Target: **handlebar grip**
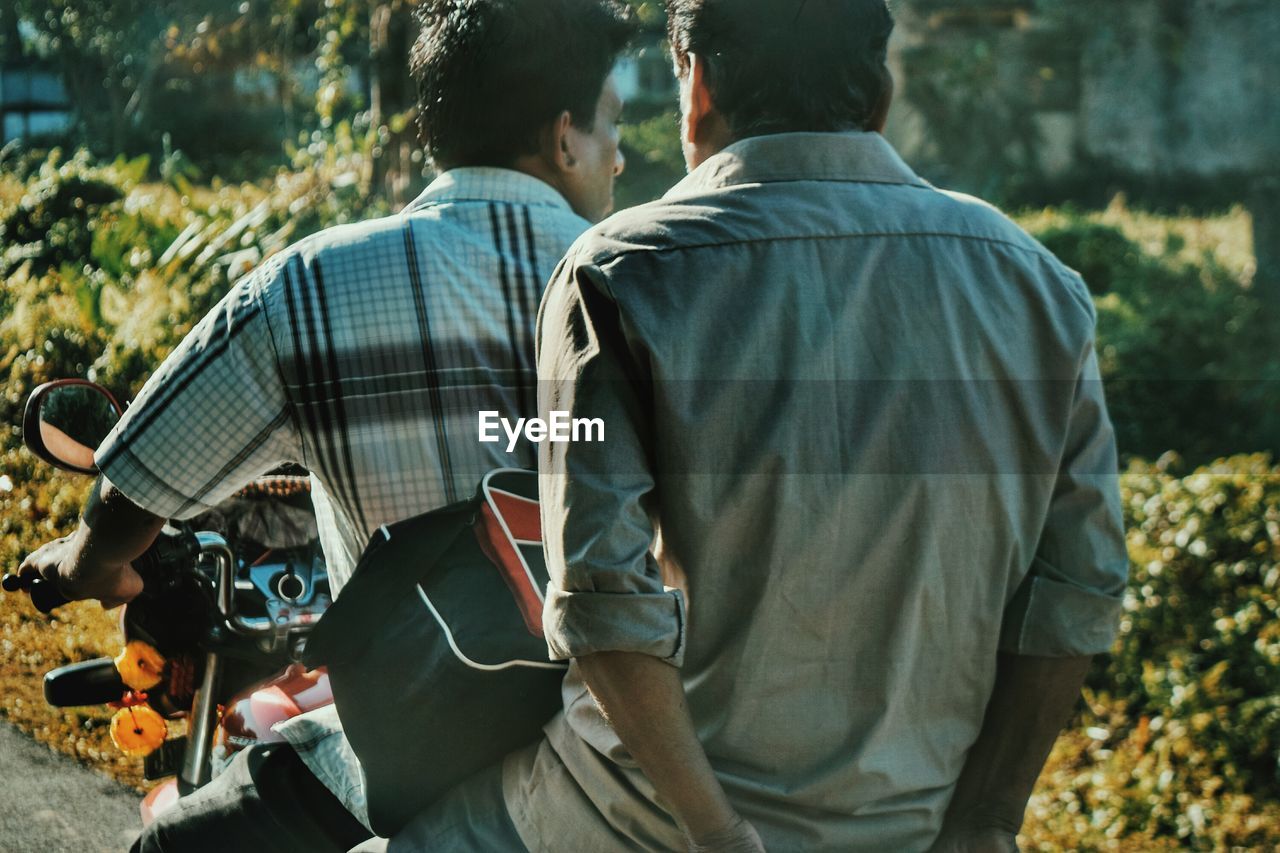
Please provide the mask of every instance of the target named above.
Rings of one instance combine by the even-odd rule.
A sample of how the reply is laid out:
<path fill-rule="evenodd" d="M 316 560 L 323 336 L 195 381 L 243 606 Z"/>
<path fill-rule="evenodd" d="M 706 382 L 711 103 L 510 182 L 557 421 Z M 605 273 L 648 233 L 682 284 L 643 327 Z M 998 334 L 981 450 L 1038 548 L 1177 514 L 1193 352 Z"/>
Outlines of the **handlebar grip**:
<path fill-rule="evenodd" d="M 69 603 L 68 599 L 64 597 L 53 582 L 41 578 L 36 580 L 30 585 L 29 594 L 33 605 L 41 612 L 47 614 L 56 608 Z"/>
<path fill-rule="evenodd" d="M 26 591 L 35 607 L 41 612 L 47 614 L 53 609 L 61 606 L 70 602 L 61 593 L 55 584 L 41 577 L 28 575 L 6 574 L 0 580 L 0 588 L 9 593 Z"/>

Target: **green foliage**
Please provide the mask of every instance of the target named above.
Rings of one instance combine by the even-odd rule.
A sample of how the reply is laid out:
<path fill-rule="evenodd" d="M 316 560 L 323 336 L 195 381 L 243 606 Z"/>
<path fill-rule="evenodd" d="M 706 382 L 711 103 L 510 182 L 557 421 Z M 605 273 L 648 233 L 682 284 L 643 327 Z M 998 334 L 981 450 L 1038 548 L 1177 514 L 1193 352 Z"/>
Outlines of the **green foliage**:
<path fill-rule="evenodd" d="M 1142 249 L 1117 228 L 1077 218 L 1064 225 L 1056 225 L 1035 235 L 1047 248 L 1079 272 L 1093 294 L 1100 295 L 1112 291 L 1115 277 L 1129 275 L 1142 263 Z"/>
<path fill-rule="evenodd" d="M 1041 180 L 1037 151 L 1041 142 L 1026 88 L 1009 86 L 1008 46 L 995 34 L 977 32 L 970 37 L 942 40 L 924 47 L 906 49 L 902 57 L 908 79 L 905 96 L 925 120 L 927 144 L 917 165 L 922 173 L 942 185 L 974 193 L 985 198 L 1001 199 L 1016 195 L 1024 186 Z"/>
<path fill-rule="evenodd" d="M 390 9 L 400 30 L 407 17 L 407 0 L 269 0 L 249 3 L 238 0 L 207 0 L 196 5 L 179 0 L 14 0 L 14 9 L 5 11 L 13 25 L 6 33 L 22 33 L 17 43 L 3 46 L 21 66 L 35 60 L 57 71 L 62 79 L 76 124 L 65 141 L 90 149 L 99 157 L 121 152 L 159 154 L 165 135 L 199 165 L 214 168 L 219 174 L 258 178 L 280 162 L 282 142 L 318 127 L 327 129 L 367 108 L 370 100 L 360 83 L 381 86 L 380 68 L 387 65 L 406 75 L 408 42 L 396 40 L 399 56 L 387 57 L 373 70 L 371 20 Z M 309 66 L 320 72 L 317 80 L 303 70 Z"/>
<path fill-rule="evenodd" d="M 56 150 L 31 171 L 25 184 L 8 175 L 0 176 L 0 224 L 9 247 L 0 260 L 0 377 L 4 382 L 0 423 L 17 424 L 25 397 L 36 384 L 56 378 L 88 375 L 113 387 L 124 398 L 131 397 L 159 361 L 228 288 L 231 281 L 274 252 L 326 225 L 387 212 L 385 205 L 361 194 L 358 177 L 366 166 L 360 148 L 345 125 L 338 126 L 332 140 L 315 142 L 316 156 L 300 151 L 295 170 L 280 170 L 268 190 L 250 185 L 195 189 L 177 174 L 172 186 L 139 183 L 148 166 L 144 158 L 96 166 L 83 152 L 64 162 Z M 12 434 L 0 446 L 13 446 Z"/>
<path fill-rule="evenodd" d="M 1173 459 L 1156 466 L 1134 462 L 1125 481 L 1124 496 L 1129 515 L 1129 542 L 1133 565 L 1121 640 L 1113 659 L 1116 671 L 1111 688 L 1138 714 L 1162 713 L 1166 719 L 1185 721 L 1215 744 L 1216 770 L 1233 790 L 1280 798 L 1280 623 L 1280 470 L 1271 468 L 1269 457 L 1240 457 L 1199 470 L 1179 480 L 1171 472 Z"/>
<path fill-rule="evenodd" d="M 40 168 L 37 180 L 28 184 L 25 193 L 15 208 L 0 220 L 0 240 L 7 246 L 0 258 L 0 275 L 9 275 L 19 264 L 28 263 L 32 272 L 40 274 L 68 262 L 75 262 L 90 256 L 93 239 L 91 224 L 99 209 L 123 198 L 123 193 L 116 185 L 88 166 L 87 158 L 77 158 L 58 167 L 59 154 L 55 152 Z"/>
<path fill-rule="evenodd" d="M 121 641 L 114 618 L 95 604 L 78 603 L 61 610 L 53 620 L 36 612 L 25 595 L 0 592 L 0 685 L 0 720 L 17 725 L 56 750 L 81 758 L 135 786 L 142 786 L 142 760 L 126 758 L 111 744 L 108 733 L 109 707 L 54 709 L 45 704 L 40 687 L 44 672 L 57 666 L 118 653 Z M 55 473 L 22 449 L 0 449 L 0 565 L 11 568 L 36 544 L 72 531 L 87 490 L 87 478 Z"/>
<path fill-rule="evenodd" d="M 29 50 L 48 59 L 60 70 L 84 137 L 98 152 L 136 150 L 151 126 L 153 99 L 164 82 L 171 38 L 180 31 L 195 31 L 207 13 L 216 10 L 225 14 L 236 8 L 235 0 L 206 0 L 198 11 L 182 0 L 14 0 L 18 17 L 35 33 Z"/>
<path fill-rule="evenodd" d="M 1150 253 L 1117 228 L 1068 214 L 1064 220 L 1036 233 L 1048 248 L 1083 275 L 1097 297 L 1099 357 L 1121 453 L 1151 458 L 1174 449 L 1193 461 L 1208 461 L 1219 456 L 1239 451 L 1280 451 L 1280 356 L 1271 345 L 1267 319 L 1254 292 L 1212 252 L 1205 251 L 1196 260 L 1186 260 L 1182 239 L 1171 235 L 1160 253 Z"/>
<path fill-rule="evenodd" d="M 621 130 L 621 149 L 626 159 L 626 168 L 616 185 L 616 202 L 619 209 L 645 203 L 661 196 L 685 175 L 685 167 L 679 137 L 679 117 L 676 110 L 659 105 L 629 105 L 627 107 L 628 118 Z"/>

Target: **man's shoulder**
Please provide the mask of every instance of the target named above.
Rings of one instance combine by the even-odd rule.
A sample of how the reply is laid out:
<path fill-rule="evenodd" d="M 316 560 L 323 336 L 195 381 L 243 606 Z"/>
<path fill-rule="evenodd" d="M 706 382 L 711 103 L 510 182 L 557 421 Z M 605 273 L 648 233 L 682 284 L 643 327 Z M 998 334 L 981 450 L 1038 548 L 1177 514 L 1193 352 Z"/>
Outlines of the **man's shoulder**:
<path fill-rule="evenodd" d="M 403 252 L 407 239 L 412 239 L 421 252 L 424 247 L 439 242 L 441 250 L 453 248 L 463 232 L 474 232 L 487 243 L 491 241 L 493 228 L 519 229 L 523 240 L 526 221 L 531 237 L 559 242 L 564 249 L 588 227 L 588 223 L 572 211 L 547 205 L 522 205 L 499 201 L 488 202 L 479 201 L 461 205 L 415 207 L 382 217 L 332 226 L 300 240 L 285 249 L 282 254 L 295 256 L 308 263 L 318 258 L 323 263 L 326 258 L 357 257 L 363 252 L 373 258 L 384 252 Z M 515 224 L 510 224 L 506 208 L 515 209 Z M 496 211 L 498 225 L 494 226 L 494 207 L 502 209 Z"/>
<path fill-rule="evenodd" d="M 1045 258 L 1054 259 L 1049 252 L 997 206 L 981 198 L 961 192 L 934 187 L 930 187 L 934 204 L 942 210 L 944 218 L 953 223 L 958 234 L 1005 244 Z"/>
<path fill-rule="evenodd" d="M 999 255 L 998 268 L 1034 285 L 1048 298 L 1072 308 L 1086 326 L 1093 323 L 1092 301 L 1083 280 L 997 207 L 976 197 L 927 185 L 880 185 L 863 182 L 827 182 L 816 188 L 811 181 L 727 186 L 668 196 L 615 214 L 582 234 L 568 254 L 569 263 L 607 270 L 610 279 L 637 270 L 646 283 L 652 268 L 644 259 L 736 244 L 813 238 L 827 240 L 838 238 L 919 241 L 921 251 L 937 251 L 940 245 L 951 244 L 949 251 L 989 260 Z"/>
<path fill-rule="evenodd" d="M 810 184 L 731 186 L 665 197 L 617 213 L 586 231 L 576 242 L 570 254 L 588 262 L 606 262 L 621 255 L 675 251 L 727 243 L 795 238 L 796 232 L 786 217 L 771 215 L 794 204 L 794 198 L 781 194 L 800 195 L 812 192 Z M 847 211 L 826 209 L 831 221 L 821 221 L 823 236 L 873 236 L 886 239 L 931 236 L 1007 245 L 1070 275 L 1051 253 L 994 205 L 970 195 L 926 186 L 918 187 L 892 186 L 899 194 L 890 200 L 865 195 L 850 199 L 836 195 L 818 201 L 838 206 L 850 204 Z M 850 216 L 849 211 L 864 211 L 874 202 L 888 202 L 870 215 Z M 843 187 L 872 187 L 871 193 L 885 191 L 864 183 L 848 183 Z M 812 208 L 803 213 L 813 220 Z"/>
<path fill-rule="evenodd" d="M 282 254 L 296 256 L 306 262 L 338 253 L 376 249 L 384 245 L 393 245 L 397 242 L 403 244 L 404 216 L 399 213 L 386 216 L 331 226 L 299 240 L 288 247 Z"/>
<path fill-rule="evenodd" d="M 666 197 L 620 211 L 588 229 L 576 241 L 567 256 L 586 263 L 604 264 L 623 256 L 668 252 L 742 239 L 735 230 L 730 207 L 710 193 L 697 195 Z"/>
<path fill-rule="evenodd" d="M 1082 310 L 1088 325 L 1092 327 L 1094 312 L 1088 288 L 1079 274 L 1064 263 L 998 207 L 978 197 L 960 192 L 930 187 L 930 203 L 937 208 L 937 220 L 941 225 L 941 230 L 960 239 L 971 241 L 979 246 L 984 244 L 1001 249 L 1021 267 L 1026 276 L 1039 280 L 1052 291 L 1069 293 L 1070 301 Z"/>
<path fill-rule="evenodd" d="M 281 278 L 282 270 L 299 261 L 305 267 L 310 267 L 317 259 L 322 262 L 331 255 L 362 251 L 371 252 L 382 246 L 390 245 L 401 233 L 400 217 L 394 215 L 332 226 L 295 241 L 266 259 L 242 281 L 252 289 L 268 289 Z"/>

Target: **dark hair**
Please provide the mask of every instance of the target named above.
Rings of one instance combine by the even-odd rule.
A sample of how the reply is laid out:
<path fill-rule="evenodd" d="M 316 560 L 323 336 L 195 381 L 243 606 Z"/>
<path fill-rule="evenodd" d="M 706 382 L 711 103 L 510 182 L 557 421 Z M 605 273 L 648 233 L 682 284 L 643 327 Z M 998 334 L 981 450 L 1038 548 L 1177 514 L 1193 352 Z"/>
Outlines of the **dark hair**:
<path fill-rule="evenodd" d="M 669 36 L 678 69 L 686 71 L 690 52 L 701 58 L 713 102 L 735 138 L 783 132 L 831 132 L 867 129 L 891 83 L 886 65 L 887 45 L 894 23 L 885 0 L 666 0 Z"/>
<path fill-rule="evenodd" d="M 613 0 L 423 0 L 415 11 L 422 29 L 411 51 L 410 68 L 419 86 L 418 123 L 425 151 L 438 167 L 473 166 L 509 167 L 520 155 L 537 152 L 539 131 L 566 109 L 576 126 L 591 131 L 603 84 L 632 35 L 634 26 L 628 10 Z"/>

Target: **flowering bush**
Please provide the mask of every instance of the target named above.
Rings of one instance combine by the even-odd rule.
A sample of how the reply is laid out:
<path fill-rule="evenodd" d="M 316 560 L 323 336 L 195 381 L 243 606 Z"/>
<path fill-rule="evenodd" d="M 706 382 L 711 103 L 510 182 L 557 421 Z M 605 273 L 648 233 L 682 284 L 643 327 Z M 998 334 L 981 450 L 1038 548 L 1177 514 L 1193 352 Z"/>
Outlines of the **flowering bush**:
<path fill-rule="evenodd" d="M 1280 495 L 1280 470 L 1267 456 L 1236 456 L 1186 473 L 1172 454 L 1157 463 L 1133 462 L 1121 478 L 1131 569 L 1120 636 L 1111 654 L 1096 661 L 1079 722 L 1059 741 L 1029 812 L 1026 838 L 1044 849 L 1276 849 L 1280 842 Z"/>

